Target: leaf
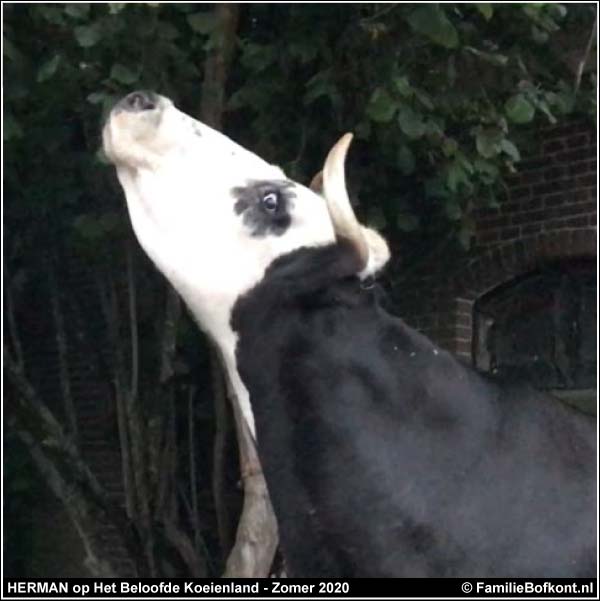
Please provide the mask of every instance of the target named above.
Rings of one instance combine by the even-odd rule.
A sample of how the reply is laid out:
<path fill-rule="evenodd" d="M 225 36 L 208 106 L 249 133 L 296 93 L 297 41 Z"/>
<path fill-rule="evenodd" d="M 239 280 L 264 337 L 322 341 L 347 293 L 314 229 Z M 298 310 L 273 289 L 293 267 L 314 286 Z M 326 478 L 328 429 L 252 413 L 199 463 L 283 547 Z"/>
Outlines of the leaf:
<path fill-rule="evenodd" d="M 414 215 L 402 212 L 397 215 L 396 220 L 396 225 L 399 230 L 405 232 L 415 231 L 419 227 L 420 223 L 419 218 Z"/>
<path fill-rule="evenodd" d="M 332 73 L 330 69 L 318 73 L 309 80 L 306 85 L 306 92 L 303 98 L 304 105 L 307 106 L 315 100 L 323 96 L 327 96 L 333 100 L 337 93 L 335 85 L 331 79 Z"/>
<path fill-rule="evenodd" d="M 517 147 L 508 139 L 504 138 L 500 143 L 501 148 L 514 162 L 518 162 L 520 159 L 520 154 Z"/>
<path fill-rule="evenodd" d="M 416 139 L 422 136 L 426 130 L 421 114 L 417 112 L 411 107 L 407 105 L 403 105 L 398 112 L 398 123 L 403 133 L 408 137 L 412 139 Z"/>
<path fill-rule="evenodd" d="M 130 85 L 134 83 L 139 80 L 139 75 L 134 72 L 127 67 L 117 62 L 111 69 L 110 76 L 111 79 L 125 85 Z"/>
<path fill-rule="evenodd" d="M 110 3 L 108 4 L 109 8 L 109 13 L 114 15 L 119 13 L 125 8 L 126 4 L 127 3 Z"/>
<path fill-rule="evenodd" d="M 403 145 L 399 148 L 397 156 L 398 165 L 403 175 L 407 176 L 413 173 L 415 169 L 416 163 L 414 155 L 411 149 L 407 145 Z"/>
<path fill-rule="evenodd" d="M 23 137 L 23 131 L 20 125 L 11 112 L 10 112 L 5 109 L 2 132 L 3 134 L 3 141 L 6 142 L 12 139 L 18 139 Z"/>
<path fill-rule="evenodd" d="M 407 76 L 396 76 L 392 78 L 392 83 L 396 91 L 403 97 L 407 98 L 411 97 L 413 93 L 413 89 L 409 82 Z"/>
<path fill-rule="evenodd" d="M 448 218 L 453 221 L 457 221 L 461 219 L 463 212 L 461 206 L 455 198 L 449 198 L 446 202 L 444 206 L 444 210 Z"/>
<path fill-rule="evenodd" d="M 534 106 L 521 94 L 516 94 L 507 100 L 505 104 L 505 112 L 508 118 L 515 123 L 527 123 L 532 120 L 535 112 Z"/>
<path fill-rule="evenodd" d="M 213 32 L 216 26 L 216 20 L 215 15 L 211 12 L 201 12 L 185 16 L 187 21 L 192 30 L 203 35 L 208 35 Z"/>
<path fill-rule="evenodd" d="M 415 32 L 423 34 L 436 43 L 447 48 L 457 48 L 459 41 L 458 35 L 454 26 L 448 19 L 443 9 L 435 4 L 423 4 L 414 9 L 409 15 L 407 19 L 411 27 Z"/>
<path fill-rule="evenodd" d="M 450 191 L 456 192 L 458 188 L 461 184 L 467 186 L 471 185 L 469 179 L 461 164 L 457 161 L 453 161 L 447 168 L 447 174 L 446 179 L 447 185 Z"/>
<path fill-rule="evenodd" d="M 466 46 L 465 50 L 475 55 L 486 62 L 496 66 L 506 66 L 508 62 L 508 57 L 502 54 L 498 53 L 492 53 L 479 50 L 471 46 Z"/>
<path fill-rule="evenodd" d="M 501 152 L 500 143 L 503 138 L 503 133 L 500 129 L 492 127 L 478 127 L 476 130 L 476 147 L 479 154 L 485 158 L 492 158 Z"/>
<path fill-rule="evenodd" d="M 277 58 L 275 47 L 273 45 L 250 43 L 246 43 L 243 49 L 243 53 L 241 57 L 241 61 L 242 65 L 256 72 L 262 71 L 275 62 Z M 311 79 L 307 85 L 311 83 Z"/>
<path fill-rule="evenodd" d="M 442 144 L 442 151 L 446 157 L 452 156 L 457 153 L 458 148 L 458 144 L 455 139 L 450 137 L 446 137 Z"/>
<path fill-rule="evenodd" d="M 397 102 L 392 98 L 385 88 L 379 87 L 374 90 L 366 109 L 366 114 L 374 121 L 381 123 L 387 123 L 392 120 L 397 110 L 398 106 Z"/>
<path fill-rule="evenodd" d="M 82 2 L 74 2 L 66 5 L 64 11 L 68 16 L 78 19 L 82 19 L 87 17 L 89 13 L 90 9 L 90 4 Z"/>
<path fill-rule="evenodd" d="M 87 96 L 87 101 L 91 104 L 99 104 L 103 102 L 106 97 L 106 93 L 104 92 L 93 92 Z"/>
<path fill-rule="evenodd" d="M 100 27 L 96 24 L 92 25 L 86 26 L 79 26 L 74 28 L 74 34 L 76 39 L 80 46 L 87 48 L 94 46 L 101 38 L 102 35 Z"/>
<path fill-rule="evenodd" d="M 457 236 L 460 244 L 465 251 L 470 249 L 474 233 L 472 226 L 467 224 L 463 224 L 459 231 Z"/>
<path fill-rule="evenodd" d="M 39 83 L 46 81 L 52 77 L 55 73 L 61 61 L 61 57 L 58 53 L 55 56 L 41 66 L 37 74 L 36 80 Z"/>
<path fill-rule="evenodd" d="M 493 15 L 493 8 L 491 3 L 475 3 L 476 8 L 484 18 L 487 22 L 491 19 Z"/>

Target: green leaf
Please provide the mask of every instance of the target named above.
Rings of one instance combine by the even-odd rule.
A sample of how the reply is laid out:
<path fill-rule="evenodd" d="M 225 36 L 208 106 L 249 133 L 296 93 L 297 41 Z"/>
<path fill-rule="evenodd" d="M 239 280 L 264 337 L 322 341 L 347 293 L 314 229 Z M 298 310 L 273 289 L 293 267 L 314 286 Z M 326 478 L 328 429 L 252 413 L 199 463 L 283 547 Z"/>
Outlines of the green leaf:
<path fill-rule="evenodd" d="M 392 78 L 392 83 L 396 91 L 403 97 L 408 98 L 412 96 L 413 92 L 413 88 L 410 84 L 407 76 L 396 76 Z"/>
<path fill-rule="evenodd" d="M 403 145 L 399 148 L 397 156 L 398 165 L 403 175 L 407 176 L 413 173 L 415 169 L 416 164 L 415 157 L 411 149 L 407 145 Z"/>
<path fill-rule="evenodd" d="M 471 46 L 466 46 L 465 50 L 473 54 L 486 62 L 496 66 L 506 66 L 508 62 L 508 57 L 499 53 L 494 53 L 482 51 L 475 48 Z"/>
<path fill-rule="evenodd" d="M 76 39 L 80 46 L 87 48 L 94 46 L 101 38 L 102 36 L 101 30 L 98 24 L 86 26 L 79 26 L 74 29 L 74 34 Z"/>
<path fill-rule="evenodd" d="M 501 152 L 500 143 L 503 138 L 503 133 L 500 129 L 493 127 L 478 127 L 476 130 L 476 147 L 479 154 L 485 158 L 492 158 Z"/>
<path fill-rule="evenodd" d="M 87 100 L 90 104 L 94 104 L 93 105 L 102 103 L 106 97 L 106 93 L 104 92 L 95 92 L 90 94 L 87 96 Z"/>
<path fill-rule="evenodd" d="M 399 230 L 405 232 L 409 232 L 414 231 L 419 228 L 420 223 L 419 218 L 412 214 L 402 212 L 397 215 L 396 220 L 396 225 Z"/>
<path fill-rule="evenodd" d="M 446 137 L 442 144 L 442 151 L 446 157 L 452 156 L 457 153 L 458 148 L 458 144 L 455 139 L 450 137 Z"/>
<path fill-rule="evenodd" d="M 416 139 L 422 137 L 426 130 L 425 126 L 422 119 L 422 115 L 414 110 L 413 108 L 407 105 L 402 105 L 398 112 L 398 123 L 403 133 L 408 137 L 412 139 Z"/>
<path fill-rule="evenodd" d="M 465 251 L 470 249 L 474 233 L 472 226 L 467 224 L 463 224 L 459 231 L 457 236 L 460 244 Z"/>
<path fill-rule="evenodd" d="M 213 32 L 216 26 L 216 20 L 215 15 L 211 12 L 201 12 L 185 16 L 187 21 L 192 30 L 203 35 L 208 35 Z"/>
<path fill-rule="evenodd" d="M 532 120 L 535 112 L 534 106 L 521 94 L 516 94 L 507 100 L 505 104 L 505 112 L 508 118 L 515 123 L 527 123 Z"/>
<path fill-rule="evenodd" d="M 379 87 L 374 90 L 366 109 L 366 114 L 374 121 L 381 123 L 387 123 L 392 120 L 397 110 L 398 106 L 397 102 L 392 98 L 385 88 Z"/>
<path fill-rule="evenodd" d="M 76 2 L 74 3 L 66 4 L 64 11 L 68 16 L 78 19 L 83 19 L 87 17 L 89 13 L 90 9 L 90 3 Z"/>
<path fill-rule="evenodd" d="M 111 68 L 110 77 L 113 80 L 125 85 L 130 85 L 134 83 L 139 79 L 139 75 L 134 72 L 127 67 L 119 63 L 117 63 Z"/>
<path fill-rule="evenodd" d="M 121 12 L 125 7 L 127 3 L 110 3 L 108 4 L 109 8 L 109 13 L 112 14 L 117 14 Z"/>
<path fill-rule="evenodd" d="M 3 141 L 6 142 L 12 139 L 18 139 L 23 137 L 23 131 L 20 125 L 11 112 L 10 112 L 5 109 L 2 132 L 3 132 Z"/>
<path fill-rule="evenodd" d="M 493 8 L 491 3 L 475 3 L 476 8 L 484 18 L 487 22 L 491 19 L 493 15 Z"/>
<path fill-rule="evenodd" d="M 273 45 L 250 43 L 246 43 L 243 48 L 243 52 L 241 58 L 242 65 L 256 72 L 262 71 L 272 64 L 277 60 L 277 55 L 275 47 Z M 312 80 L 308 82 L 310 84 Z"/>
<path fill-rule="evenodd" d="M 531 30 L 532 37 L 535 42 L 539 44 L 545 44 L 549 38 L 549 34 L 545 31 L 542 30 L 533 24 Z"/>
<path fill-rule="evenodd" d="M 444 210 L 449 220 L 456 221 L 460 220 L 463 214 L 462 208 L 458 202 L 455 198 L 449 198 L 444 205 Z"/>
<path fill-rule="evenodd" d="M 61 57 L 58 53 L 55 56 L 41 66 L 37 74 L 36 80 L 39 83 L 46 81 L 52 77 L 55 73 L 61 61 Z"/>
<path fill-rule="evenodd" d="M 407 19 L 411 27 L 415 32 L 423 34 L 436 43 L 447 48 L 457 48 L 459 41 L 458 35 L 454 26 L 448 19 L 443 9 L 439 6 L 435 4 L 423 4 L 414 9 L 409 15 Z"/>
<path fill-rule="evenodd" d="M 333 100 L 338 93 L 335 85 L 331 78 L 333 73 L 328 69 L 318 73 L 309 80 L 306 85 L 306 92 L 303 98 L 304 105 L 307 106 L 317 99 L 323 96 L 327 96 Z"/>
<path fill-rule="evenodd" d="M 518 162 L 520 159 L 520 154 L 517 147 L 508 139 L 505 138 L 501 140 L 500 145 L 501 148 L 513 161 Z"/>
<path fill-rule="evenodd" d="M 447 168 L 446 182 L 450 191 L 455 192 L 461 184 L 470 187 L 470 181 L 465 171 L 460 163 L 454 160 Z"/>

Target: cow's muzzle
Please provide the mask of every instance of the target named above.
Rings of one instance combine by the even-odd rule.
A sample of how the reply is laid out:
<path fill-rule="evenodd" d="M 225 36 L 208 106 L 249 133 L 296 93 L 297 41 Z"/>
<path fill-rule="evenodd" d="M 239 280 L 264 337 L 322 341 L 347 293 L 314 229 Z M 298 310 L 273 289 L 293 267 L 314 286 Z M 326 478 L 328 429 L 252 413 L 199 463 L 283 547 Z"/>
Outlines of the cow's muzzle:
<path fill-rule="evenodd" d="M 114 108 L 115 112 L 123 111 L 134 112 L 139 112 L 153 110 L 157 107 L 159 100 L 159 96 L 151 91 L 140 90 L 130 93 L 119 101 Z"/>

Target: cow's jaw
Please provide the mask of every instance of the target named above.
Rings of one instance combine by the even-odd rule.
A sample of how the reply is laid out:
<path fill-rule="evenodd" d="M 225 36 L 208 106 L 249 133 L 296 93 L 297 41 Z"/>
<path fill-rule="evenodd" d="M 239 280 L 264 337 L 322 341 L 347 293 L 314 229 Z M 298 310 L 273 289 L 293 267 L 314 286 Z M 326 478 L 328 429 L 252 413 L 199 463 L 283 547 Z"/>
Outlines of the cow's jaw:
<path fill-rule="evenodd" d="M 291 226 L 281 235 L 250 235 L 235 207 L 235 190 L 252 181 L 286 181 L 282 171 L 231 141 L 225 136 L 177 110 L 170 101 L 159 96 L 153 96 L 154 108 L 136 112 L 117 104 L 106 124 L 103 133 L 105 153 L 116 165 L 119 180 L 124 190 L 133 227 L 141 246 L 185 301 L 201 328 L 209 334 L 219 347 L 231 382 L 252 432 L 254 424 L 248 393 L 238 374 L 235 357 L 237 335 L 232 329 L 230 321 L 234 303 L 262 279 L 265 271 L 275 258 L 302 246 L 329 244 L 336 239 L 324 202 L 307 188 L 291 182 L 290 205 L 299 204 L 302 208 L 294 213 Z"/>

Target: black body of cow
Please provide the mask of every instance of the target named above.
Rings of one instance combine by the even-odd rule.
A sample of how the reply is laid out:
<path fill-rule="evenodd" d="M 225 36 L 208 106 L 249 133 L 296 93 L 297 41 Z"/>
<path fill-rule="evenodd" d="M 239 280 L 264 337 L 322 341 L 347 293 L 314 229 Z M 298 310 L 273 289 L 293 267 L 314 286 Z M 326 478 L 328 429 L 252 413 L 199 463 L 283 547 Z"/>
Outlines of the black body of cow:
<path fill-rule="evenodd" d="M 280 528 L 281 544 L 291 576 L 352 577 L 563 577 L 594 576 L 596 571 L 596 536 L 595 427 L 592 419 L 532 390 L 507 390 L 465 366 L 382 308 L 374 292 L 360 288 L 352 248 L 343 242 L 333 246 L 298 250 L 273 262 L 262 282 L 237 302 L 231 323 L 240 336 L 236 356 L 241 376 L 249 390 L 256 421 L 259 451 Z"/>

